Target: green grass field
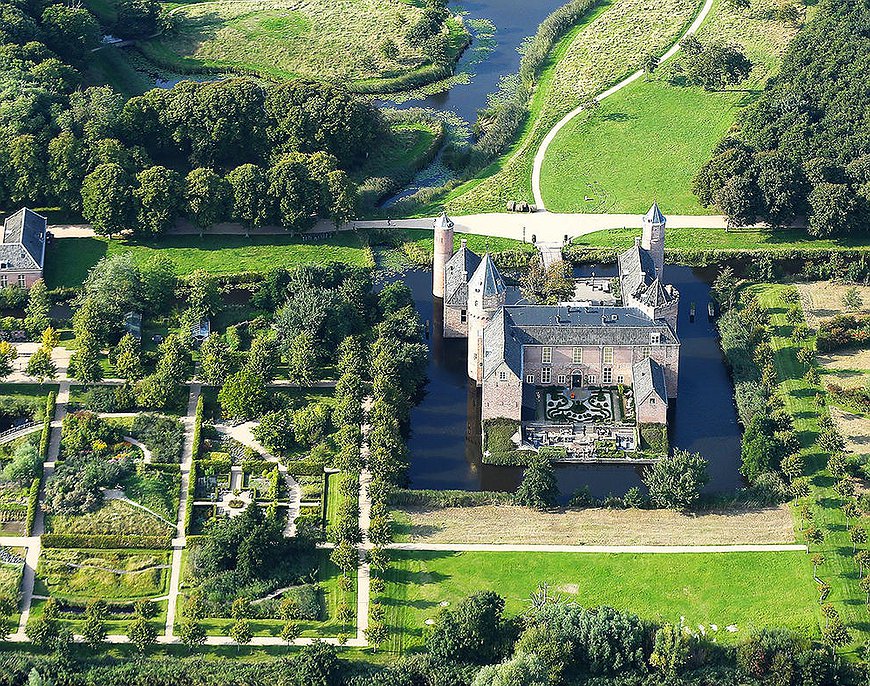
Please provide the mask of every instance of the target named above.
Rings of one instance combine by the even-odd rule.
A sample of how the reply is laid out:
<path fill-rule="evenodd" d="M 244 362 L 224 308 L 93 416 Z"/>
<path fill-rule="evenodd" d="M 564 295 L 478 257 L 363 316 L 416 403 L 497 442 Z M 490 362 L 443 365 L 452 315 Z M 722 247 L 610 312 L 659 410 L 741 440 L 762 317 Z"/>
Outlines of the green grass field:
<path fill-rule="evenodd" d="M 0 563 L 0 596 L 13 597 L 17 597 L 21 580 L 23 566 L 20 564 L 14 564 Z"/>
<path fill-rule="evenodd" d="M 588 114 L 579 115 L 561 130 L 548 149 L 542 170 L 541 192 L 548 210 L 560 212 L 645 212 L 652 197 L 671 213 L 705 213 L 692 192 L 692 179 L 736 119 L 738 111 L 755 100 L 768 77 L 776 72 L 782 54 L 798 27 L 772 19 L 757 18 L 763 9 L 742 10 L 727 2 L 718 2 L 698 34 L 701 41 L 716 40 L 741 45 L 754 64 L 753 72 L 737 91 L 709 92 L 697 87 L 690 88 L 667 85 L 663 77 L 642 78 L 604 100 L 599 108 Z"/>
<path fill-rule="evenodd" d="M 752 627 L 780 626 L 815 635 L 818 612 L 813 602 L 815 591 L 811 567 L 805 553 L 629 554 L 444 552 L 394 551 L 386 592 L 387 622 L 391 629 L 390 651 L 404 651 L 421 647 L 426 619 L 435 619 L 442 606 L 453 607 L 462 598 L 476 591 L 493 590 L 505 597 L 508 614 L 521 614 L 539 583 L 548 583 L 550 590 L 586 606 L 607 605 L 636 613 L 643 618 L 678 623 L 684 616 L 686 625 L 698 631 L 699 624 L 724 643 L 746 636 Z"/>
<path fill-rule="evenodd" d="M 108 500 L 95 511 L 80 515 L 47 515 L 46 520 L 46 528 L 48 532 L 58 534 L 167 536 L 173 533 L 174 526 L 144 510 L 122 500 Z"/>
<path fill-rule="evenodd" d="M 190 236 L 166 236 L 154 241 L 130 243 L 100 238 L 78 238 L 56 239 L 48 251 L 45 278 L 50 288 L 79 286 L 97 261 L 107 255 L 130 253 L 138 260 L 146 260 L 158 251 L 173 260 L 181 276 L 201 268 L 214 274 L 230 274 L 244 272 L 264 272 L 273 268 L 342 262 L 362 266 L 372 266 L 372 256 L 358 235 L 348 232 L 327 239 L 303 241 L 297 236 L 256 236 L 252 237 L 220 235 Z"/>
<path fill-rule="evenodd" d="M 666 249 L 673 250 L 845 250 L 866 248 L 868 244 L 865 238 L 858 236 L 846 236 L 835 238 L 815 238 L 810 236 L 803 229 L 781 229 L 765 231 L 743 230 L 667 228 Z M 639 230 L 635 229 L 613 229 L 598 231 L 573 239 L 572 245 L 593 248 L 621 250 L 630 248 Z"/>
<path fill-rule="evenodd" d="M 388 82 L 415 72 L 436 74 L 428 64 L 420 47 L 406 39 L 407 28 L 416 23 L 422 14 L 422 8 L 412 3 L 377 0 L 265 0 L 215 0 L 174 5 L 170 11 L 175 29 L 138 46 L 147 58 L 159 65 L 182 71 L 233 69 L 273 78 L 301 77 L 371 82 L 380 78 Z M 467 34 L 460 24 L 450 21 L 449 26 L 455 54 L 465 42 Z M 396 52 L 388 57 L 381 48 L 386 39 L 392 42 Z"/>

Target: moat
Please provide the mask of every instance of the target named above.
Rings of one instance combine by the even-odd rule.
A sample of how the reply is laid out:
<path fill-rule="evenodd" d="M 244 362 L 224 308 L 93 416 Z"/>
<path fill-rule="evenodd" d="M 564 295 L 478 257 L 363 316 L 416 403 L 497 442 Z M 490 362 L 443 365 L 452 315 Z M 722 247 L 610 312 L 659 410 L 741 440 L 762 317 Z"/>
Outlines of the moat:
<path fill-rule="evenodd" d="M 427 382 L 421 402 L 411 411 L 411 430 L 408 443 L 411 460 L 410 479 L 413 488 L 485 490 L 513 490 L 519 482 L 522 469 L 481 464 L 479 390 L 467 383 L 465 340 L 444 339 L 437 334 L 441 320 L 440 307 L 434 307 L 430 270 L 409 270 L 400 277 L 412 290 L 417 308 L 430 331 L 427 341 L 430 352 Z M 715 324 L 706 317 L 712 274 L 686 267 L 668 265 L 667 278 L 681 293 L 678 332 L 681 342 L 679 393 L 670 410 L 670 437 L 672 446 L 700 453 L 708 460 L 711 480 L 707 490 L 720 492 L 734 490 L 742 483 L 739 473 L 740 431 L 733 402 L 733 389 L 720 349 Z M 560 490 L 565 496 L 587 485 L 593 496 L 621 495 L 631 486 L 642 486 L 639 466 L 628 465 L 571 465 L 557 468 Z M 614 275 L 615 267 L 578 268 L 576 275 Z M 690 322 L 690 304 L 695 302 L 698 315 Z M 520 297 L 518 291 L 512 291 L 514 301 Z"/>

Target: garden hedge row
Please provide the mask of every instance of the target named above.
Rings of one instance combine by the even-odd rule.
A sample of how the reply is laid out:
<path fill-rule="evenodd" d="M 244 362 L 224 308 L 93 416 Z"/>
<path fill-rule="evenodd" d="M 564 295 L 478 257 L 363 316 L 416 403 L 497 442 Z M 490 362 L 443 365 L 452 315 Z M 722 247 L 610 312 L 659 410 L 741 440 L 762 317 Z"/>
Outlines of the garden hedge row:
<path fill-rule="evenodd" d="M 192 459 L 195 460 L 199 458 L 201 451 L 202 436 L 201 438 L 204 408 L 204 402 L 203 397 L 201 394 L 198 398 L 195 413 L 193 432 Z"/>
<path fill-rule="evenodd" d="M 52 534 L 43 534 L 41 538 L 42 546 L 46 548 L 116 549 L 164 549 L 171 548 L 173 535 L 159 536 L 117 535 Z"/>
<path fill-rule="evenodd" d="M 194 506 L 197 475 L 198 467 L 198 463 L 194 459 L 191 466 L 188 478 L 186 503 L 184 517 L 184 531 L 185 535 L 189 534 Z"/>
<path fill-rule="evenodd" d="M 405 507 L 467 507 L 485 505 L 498 505 L 511 504 L 513 500 L 513 494 L 509 492 L 487 491 L 439 490 L 394 489 L 390 495 L 389 502 L 390 506 Z"/>
<path fill-rule="evenodd" d="M 50 391 L 47 396 L 42 431 L 40 439 L 40 445 L 39 452 L 43 459 L 43 461 L 47 460 L 50 439 L 51 423 L 55 412 L 56 396 L 56 391 Z"/>
<path fill-rule="evenodd" d="M 26 527 L 26 533 L 29 537 L 33 532 L 33 526 L 39 502 L 39 493 L 41 478 L 37 477 L 32 480 L 27 502 Z"/>

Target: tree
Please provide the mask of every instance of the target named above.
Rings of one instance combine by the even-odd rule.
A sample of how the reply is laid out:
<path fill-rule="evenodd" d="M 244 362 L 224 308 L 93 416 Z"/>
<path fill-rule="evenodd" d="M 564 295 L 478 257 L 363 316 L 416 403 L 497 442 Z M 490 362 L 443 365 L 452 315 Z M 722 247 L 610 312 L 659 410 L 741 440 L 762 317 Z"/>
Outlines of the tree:
<path fill-rule="evenodd" d="M 253 228 L 258 228 L 269 223 L 273 214 L 273 200 L 269 194 L 269 183 L 265 170 L 253 164 L 244 164 L 232 170 L 226 177 L 231 189 L 232 197 L 232 217 L 248 229 Z"/>
<path fill-rule="evenodd" d="M 849 529 L 850 539 L 853 545 L 853 553 L 856 552 L 857 546 L 867 542 L 867 534 L 866 529 L 860 526 L 854 526 Z"/>
<path fill-rule="evenodd" d="M 287 620 L 282 627 L 281 633 L 281 637 L 289 647 L 299 636 L 300 630 L 298 623 L 292 620 Z"/>
<path fill-rule="evenodd" d="M 813 576 L 816 577 L 818 568 L 823 565 L 826 560 L 825 556 L 820 553 L 815 553 L 817 554 L 813 554 L 811 559 L 813 566 Z"/>
<path fill-rule="evenodd" d="M 271 336 L 257 336 L 252 343 L 245 364 L 245 369 L 256 375 L 264 382 L 269 382 L 274 378 L 276 365 L 278 364 L 277 343 Z"/>
<path fill-rule="evenodd" d="M 161 11 L 159 3 L 154 0 L 119 0 L 116 7 L 117 17 L 113 31 L 115 35 L 125 38 L 136 38 L 149 36 L 157 31 Z"/>
<path fill-rule="evenodd" d="M 852 311 L 860 310 L 863 306 L 863 300 L 856 286 L 851 286 L 846 289 L 842 298 L 842 302 L 847 310 Z"/>
<path fill-rule="evenodd" d="M 81 193 L 82 183 L 87 170 L 86 165 L 86 157 L 83 142 L 69 131 L 63 131 L 48 143 L 48 173 L 51 197 L 61 206 L 66 207 L 74 211 L 80 211 L 82 202 Z"/>
<path fill-rule="evenodd" d="M 230 629 L 230 636 L 237 646 L 247 645 L 253 639 L 253 634 L 249 622 L 243 618 L 238 618 Z"/>
<path fill-rule="evenodd" d="M 559 494 L 554 467 L 548 458 L 536 453 L 529 463 L 524 472 L 522 481 L 514 497 L 515 504 L 521 505 L 541 510 L 556 507 Z"/>
<path fill-rule="evenodd" d="M 112 355 L 116 372 L 120 377 L 130 382 L 135 382 L 142 378 L 144 374 L 141 357 L 141 349 L 139 341 L 131 334 L 128 333 L 123 336 L 114 350 Z"/>
<path fill-rule="evenodd" d="M 218 398 L 222 411 L 227 417 L 246 420 L 251 419 L 261 414 L 268 398 L 262 379 L 248 370 L 242 370 L 229 376 L 226 380 L 218 394 Z"/>
<path fill-rule="evenodd" d="M 678 449 L 671 455 L 663 458 L 644 473 L 644 481 L 649 490 L 652 501 L 659 507 L 684 511 L 692 508 L 700 498 L 702 488 L 708 481 L 707 461 L 698 454 Z"/>
<path fill-rule="evenodd" d="M 339 682 L 339 676 L 341 672 L 341 664 L 337 656 L 335 647 L 317 640 L 308 645 L 303 647 L 294 660 L 293 665 L 298 683 L 308 686 L 333 686 Z"/>
<path fill-rule="evenodd" d="M 135 212 L 132 180 L 127 172 L 120 165 L 113 163 L 105 163 L 99 165 L 85 177 L 82 186 L 82 214 L 92 225 L 96 233 L 110 235 L 130 228 L 134 225 Z"/>
<path fill-rule="evenodd" d="M 71 7 L 63 5 L 49 5 L 42 13 L 42 27 L 47 45 L 62 58 L 74 64 L 82 64 L 92 49 L 99 45 L 100 35 L 100 26 L 94 16 L 84 8 Z"/>
<path fill-rule="evenodd" d="M 7 341 L 0 341 L 0 379 L 4 378 L 13 372 L 13 362 L 18 356 L 17 350 L 12 344 Z"/>
<path fill-rule="evenodd" d="M 504 616 L 504 599 L 492 591 L 484 591 L 473 594 L 459 603 L 455 610 L 444 612 L 435 627 L 429 641 L 429 652 L 432 658 L 441 664 L 452 662 L 482 665 L 495 663 L 503 657 L 507 649 L 508 623 Z"/>
<path fill-rule="evenodd" d="M 133 190 L 139 206 L 136 232 L 145 235 L 160 235 L 173 225 L 182 205 L 182 182 L 178 173 L 163 166 L 153 166 L 145 169 L 136 176 L 138 186 Z"/>
<path fill-rule="evenodd" d="M 186 212 L 189 220 L 202 231 L 223 220 L 228 216 L 229 212 L 231 190 L 228 182 L 210 169 L 200 167 L 192 170 L 186 177 L 184 196 Z"/>
<path fill-rule="evenodd" d="M 100 350 L 99 343 L 91 332 L 84 332 L 78 338 L 76 351 L 70 362 L 76 378 L 84 383 L 89 384 L 103 380 L 103 368 L 100 361 Z"/>
<path fill-rule="evenodd" d="M 737 281 L 732 266 L 724 266 L 719 272 L 713 282 L 711 289 L 711 293 L 722 311 L 730 310 L 733 306 L 737 287 Z"/>
<path fill-rule="evenodd" d="M 98 615 L 90 614 L 85 619 L 82 625 L 81 630 L 84 641 L 90 648 L 96 650 L 106 638 L 107 634 L 107 629 L 104 619 Z"/>
<path fill-rule="evenodd" d="M 357 196 L 357 188 L 346 172 L 342 170 L 333 170 L 328 173 L 325 181 L 327 200 L 326 207 L 329 217 L 337 228 L 354 217 L 356 212 Z"/>
<path fill-rule="evenodd" d="M 193 364 L 190 350 L 179 334 L 170 334 L 159 346 L 160 356 L 156 368 L 156 373 L 162 376 L 175 385 L 180 385 L 190 377 L 193 371 Z"/>
<path fill-rule="evenodd" d="M 56 619 L 43 616 L 31 620 L 28 624 L 25 630 L 26 635 L 33 645 L 40 649 L 44 650 L 50 648 L 58 638 L 60 626 Z"/>
<path fill-rule="evenodd" d="M 359 562 L 359 554 L 356 547 L 346 540 L 342 540 L 333 550 L 330 555 L 330 560 L 344 572 L 349 573 L 357 569 Z"/>
<path fill-rule="evenodd" d="M 25 312 L 24 326 L 30 335 L 34 337 L 40 334 L 46 329 L 51 326 L 50 313 L 51 304 L 47 287 L 43 279 L 38 279 L 31 287 L 28 293 L 28 300 Z"/>
<path fill-rule="evenodd" d="M 808 544 L 815 545 L 821 545 L 823 542 L 825 537 L 823 531 L 817 527 L 813 526 L 809 526 L 804 532 Z"/>
<path fill-rule="evenodd" d="M 293 436 L 293 421 L 292 414 L 284 409 L 267 413 L 261 417 L 259 424 L 254 428 L 254 437 L 272 454 L 278 456 L 286 455 L 296 445 Z"/>
<path fill-rule="evenodd" d="M 823 237 L 844 233 L 851 229 L 855 217 L 857 206 L 855 197 L 846 184 L 825 182 L 820 182 L 813 187 L 808 196 L 808 202 L 810 206 L 810 213 L 808 230 L 812 236 Z"/>
<path fill-rule="evenodd" d="M 650 52 L 645 54 L 641 60 L 640 68 L 649 74 L 653 74 L 659 66 L 659 58 L 655 54 Z"/>
<path fill-rule="evenodd" d="M 41 346 L 29 359 L 25 369 L 25 374 L 35 378 L 41 383 L 48 379 L 54 379 L 57 373 L 57 368 L 54 362 L 51 358 L 51 350 Z"/>
<path fill-rule="evenodd" d="M 133 620 L 129 626 L 127 635 L 131 644 L 135 646 L 140 653 L 144 653 L 148 648 L 156 643 L 157 637 L 157 631 L 148 620 L 141 616 Z"/>
<path fill-rule="evenodd" d="M 315 380 L 317 369 L 317 356 L 316 349 L 312 335 L 308 332 L 301 332 L 292 339 L 288 348 L 288 374 L 291 380 L 301 385 L 308 385 Z"/>
<path fill-rule="evenodd" d="M 303 230 L 312 225 L 319 206 L 319 189 L 317 184 L 311 179 L 304 154 L 290 153 L 280 158 L 268 171 L 269 193 L 276 204 L 278 221 L 286 230 Z"/>
<path fill-rule="evenodd" d="M 199 622 L 193 619 L 187 619 L 182 621 L 179 627 L 179 637 L 184 645 L 190 650 L 200 646 L 204 645 L 207 637 L 204 626 Z"/>
<path fill-rule="evenodd" d="M 685 57 L 683 61 L 686 75 L 686 80 L 689 85 L 699 85 L 710 91 L 721 90 L 727 85 L 733 85 L 742 81 L 750 75 L 752 64 L 740 47 L 716 43 L 707 45 L 700 44 L 700 51 L 693 51 L 685 50 L 685 41 L 680 45 L 684 46 Z"/>
<path fill-rule="evenodd" d="M 220 385 L 230 374 L 234 365 L 233 355 L 224 337 L 217 333 L 212 333 L 202 344 L 200 351 L 200 375 L 205 382 L 211 385 Z"/>

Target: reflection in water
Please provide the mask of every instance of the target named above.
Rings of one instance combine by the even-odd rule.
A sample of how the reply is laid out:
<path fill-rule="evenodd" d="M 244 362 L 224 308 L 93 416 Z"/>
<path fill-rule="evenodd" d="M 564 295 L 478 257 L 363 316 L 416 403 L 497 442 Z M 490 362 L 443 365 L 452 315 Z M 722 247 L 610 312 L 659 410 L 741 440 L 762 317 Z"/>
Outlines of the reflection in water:
<path fill-rule="evenodd" d="M 412 289 L 417 309 L 430 326 L 428 380 L 421 402 L 411 411 L 409 445 L 411 459 L 410 479 L 414 488 L 489 490 L 513 490 L 519 481 L 521 469 L 481 465 L 480 393 L 477 388 L 469 384 L 466 374 L 466 341 L 462 339 L 444 339 L 441 335 L 441 302 L 434 302 L 431 293 L 431 271 L 411 270 L 400 277 Z M 702 273 L 685 267 L 668 266 L 666 278 L 680 290 L 681 298 L 678 332 L 682 343 L 680 366 L 679 398 L 671 407 L 671 445 L 699 452 L 709 460 L 711 480 L 708 491 L 728 491 L 739 486 L 740 433 L 732 398 L 733 390 L 719 347 L 715 325 L 705 317 L 710 288 Z M 562 466 L 558 471 L 560 489 L 564 495 L 587 485 L 594 496 L 619 495 L 632 486 L 642 486 L 639 468 L 630 466 L 586 466 Z M 612 268 L 598 266 L 594 270 L 599 276 L 615 273 Z M 699 316 L 689 322 L 689 306 L 696 303 Z M 578 270 L 578 275 L 591 273 L 591 267 Z"/>

